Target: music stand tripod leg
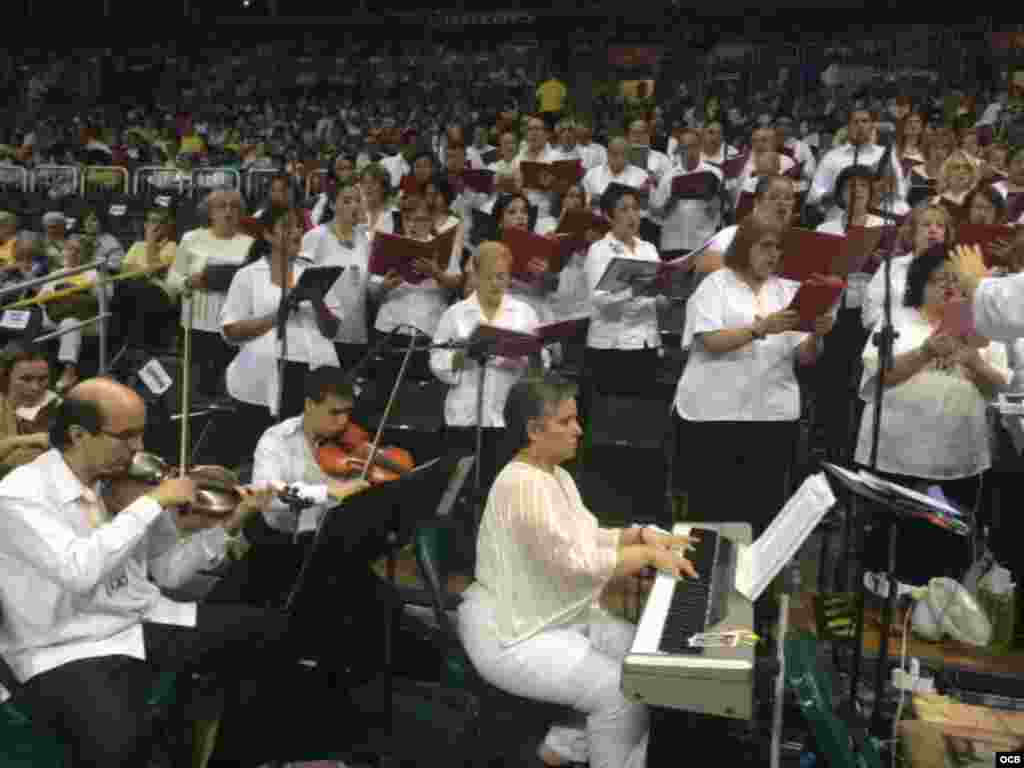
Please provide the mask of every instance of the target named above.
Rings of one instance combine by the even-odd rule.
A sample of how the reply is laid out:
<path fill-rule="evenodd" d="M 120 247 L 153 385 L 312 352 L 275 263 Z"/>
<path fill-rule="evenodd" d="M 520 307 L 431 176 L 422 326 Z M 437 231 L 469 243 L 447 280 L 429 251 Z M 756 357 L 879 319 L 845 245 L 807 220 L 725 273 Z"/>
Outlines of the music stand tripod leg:
<path fill-rule="evenodd" d="M 478 366 L 478 387 L 476 409 L 476 438 L 474 476 L 474 522 L 475 526 L 474 535 L 481 525 L 484 504 L 483 503 L 482 471 L 483 435 L 484 390 L 486 379 L 486 368 L 487 356 L 482 356 L 477 360 Z"/>

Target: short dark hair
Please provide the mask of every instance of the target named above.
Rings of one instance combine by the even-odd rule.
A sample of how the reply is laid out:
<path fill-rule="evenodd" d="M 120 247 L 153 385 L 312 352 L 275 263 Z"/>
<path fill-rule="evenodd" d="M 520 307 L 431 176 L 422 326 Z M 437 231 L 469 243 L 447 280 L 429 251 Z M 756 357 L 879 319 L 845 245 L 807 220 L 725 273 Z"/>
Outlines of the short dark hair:
<path fill-rule="evenodd" d="M 499 196 L 494 206 L 493 213 L 494 226 L 495 230 L 494 235 L 491 239 L 500 239 L 500 235 L 502 227 L 502 219 L 506 210 L 514 200 L 519 199 L 523 200 L 527 207 L 528 217 L 528 229 L 532 232 L 536 219 L 537 213 L 535 207 L 531 205 L 525 193 L 521 192 L 517 192 L 512 194 L 504 194 Z"/>
<path fill-rule="evenodd" d="M 908 267 L 904 297 L 904 307 L 918 308 L 923 305 L 925 287 L 932 274 L 943 265 L 948 258 L 948 250 L 946 244 L 937 244 L 930 247 L 920 255 L 912 259 Z"/>
<path fill-rule="evenodd" d="M 861 165 L 851 165 L 844 169 L 840 174 L 836 182 L 834 198 L 837 206 L 844 209 L 846 208 L 846 202 L 844 198 L 846 188 L 853 181 L 859 179 L 865 181 L 870 185 L 874 180 L 875 176 L 873 169 L 867 166 Z"/>
<path fill-rule="evenodd" d="M 41 346 L 18 340 L 10 342 L 0 350 L 0 393 L 6 395 L 10 385 L 10 377 L 15 367 L 19 363 L 39 360 L 48 362 L 48 357 L 45 350 Z"/>
<path fill-rule="evenodd" d="M 577 396 L 578 388 L 575 383 L 554 372 L 535 371 L 529 374 L 516 383 L 510 391 L 504 409 L 504 416 L 508 434 L 510 439 L 514 438 L 517 448 L 525 447 L 529 442 L 528 428 L 531 421 L 542 418 L 561 403 Z"/>
<path fill-rule="evenodd" d="M 600 204 L 602 212 L 610 219 L 613 217 L 614 211 L 622 198 L 628 196 L 632 196 L 639 204 L 640 196 L 639 191 L 624 185 L 610 185 L 601 196 Z"/>
<path fill-rule="evenodd" d="M 456 197 L 454 188 L 448 179 L 446 175 L 438 173 L 432 176 L 427 182 L 427 186 L 433 186 L 437 193 L 444 197 L 449 207 L 455 201 Z"/>
<path fill-rule="evenodd" d="M 751 214 L 746 217 L 740 223 L 734 238 L 724 254 L 724 264 L 734 270 L 739 271 L 746 271 L 750 265 L 750 252 L 753 246 L 761 240 L 765 235 L 774 234 L 780 237 L 785 229 L 785 225 L 776 218 L 765 215 Z"/>
<path fill-rule="evenodd" d="M 69 429 L 73 426 L 78 426 L 91 434 L 99 432 L 105 421 L 103 412 L 100 405 L 97 401 L 70 394 L 59 404 L 49 428 L 49 436 L 51 445 L 61 450 L 67 449 L 71 444 Z"/>
<path fill-rule="evenodd" d="M 342 369 L 334 366 L 323 366 L 310 371 L 305 378 L 305 398 L 321 404 L 327 396 L 332 395 L 340 399 L 355 402 L 355 393 L 353 385 L 350 379 Z"/>

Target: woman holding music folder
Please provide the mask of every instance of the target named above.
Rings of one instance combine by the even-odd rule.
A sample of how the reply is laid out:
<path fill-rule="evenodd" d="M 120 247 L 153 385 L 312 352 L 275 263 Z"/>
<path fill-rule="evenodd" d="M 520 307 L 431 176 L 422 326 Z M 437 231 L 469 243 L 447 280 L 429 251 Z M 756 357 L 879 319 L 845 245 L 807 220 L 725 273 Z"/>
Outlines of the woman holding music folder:
<path fill-rule="evenodd" d="M 799 331 L 800 315 L 790 307 L 801 285 L 776 276 L 782 260 L 781 244 L 784 228 L 776 217 L 750 216 L 742 223 L 725 256 L 725 267 L 706 277 L 688 302 L 683 344 L 692 351 L 677 388 L 675 405 L 680 451 L 676 466 L 685 468 L 685 483 L 689 490 L 688 517 L 697 520 L 749 522 L 758 536 L 786 501 L 800 409 L 800 394 L 793 364 L 815 364 L 834 319 L 826 312 L 813 320 L 812 332 Z"/>
<path fill-rule="evenodd" d="M 660 263 L 659 255 L 654 245 L 639 238 L 640 212 L 639 193 L 628 187 L 614 186 L 602 197 L 602 207 L 611 224 L 611 231 L 590 247 L 585 260 L 584 268 L 593 309 L 588 334 L 585 356 L 585 367 L 592 389 L 604 395 L 648 395 L 655 380 L 660 358 L 660 337 L 656 305 L 661 301 L 649 280 L 623 289 L 607 290 L 601 283 L 607 269 L 615 258 Z"/>
<path fill-rule="evenodd" d="M 467 298 L 454 304 L 443 313 L 434 336 L 435 345 L 458 344 L 468 340 L 478 325 L 486 325 L 523 333 L 533 333 L 541 323 L 530 305 L 507 294 L 511 276 L 512 257 L 507 245 L 492 241 L 482 244 L 476 256 L 475 289 Z M 475 452 L 479 382 L 479 362 L 467 356 L 466 348 L 456 346 L 451 348 L 437 347 L 430 352 L 430 367 L 436 377 L 449 387 L 444 406 L 446 439 L 452 451 L 471 456 Z M 483 429 L 482 484 L 485 491 L 498 470 L 511 456 L 504 439 L 504 406 L 509 390 L 522 377 L 528 366 L 527 358 L 494 356 L 487 359 L 484 381 L 482 425 Z"/>
<path fill-rule="evenodd" d="M 324 295 L 312 301 L 303 301 L 289 310 L 286 324 L 287 352 L 283 380 L 279 377 L 278 368 L 282 351 L 277 328 L 283 289 L 293 290 L 306 267 L 298 258 L 302 235 L 302 222 L 298 212 L 292 208 L 272 206 L 264 211 L 258 222 L 265 233 L 255 249 L 260 259 L 238 271 L 232 281 L 220 317 L 223 335 L 227 342 L 239 347 L 239 352 L 227 369 L 228 394 L 237 402 L 236 430 L 232 436 L 233 445 L 245 455 L 254 448 L 261 434 L 273 421 L 292 417 L 302 412 L 304 400 L 304 381 L 308 370 L 326 366 L 338 366 L 338 358 L 331 340 L 337 334 L 339 309 L 338 286 L 344 276 Z"/>
<path fill-rule="evenodd" d="M 210 226 L 189 231 L 182 238 L 177 250 L 175 260 L 168 274 L 168 286 L 176 293 L 190 292 L 182 304 L 182 327 L 188 312 L 192 313 L 192 346 L 199 373 L 196 385 L 198 391 L 210 396 L 219 396 L 224 372 L 234 353 L 233 348 L 226 344 L 220 333 L 219 315 L 231 280 L 226 274 L 247 263 L 254 239 L 239 230 L 243 208 L 241 196 L 237 191 L 224 189 L 212 191 L 207 198 Z"/>
<path fill-rule="evenodd" d="M 904 291 L 894 304 L 893 323 L 896 333 L 893 367 L 882 375 L 885 388 L 878 451 L 877 471 L 904 485 L 939 486 L 945 496 L 967 510 L 975 508 L 981 475 L 991 466 L 990 429 L 987 413 L 989 401 L 1010 383 L 1006 346 L 974 335 L 968 306 L 966 315 L 954 312 L 950 302 L 960 297 L 945 242 L 931 246 L 909 263 Z M 968 539 L 956 537 L 924 521 L 901 521 L 896 563 L 896 579 L 918 585 L 937 575 L 960 579 L 971 561 Z M 864 370 L 860 394 L 865 403 L 855 457 L 857 463 L 869 466 L 874 418 L 875 377 L 879 374 L 877 347 L 869 341 L 863 351 Z M 884 570 L 887 550 L 883 530 L 868 542 L 869 569 Z"/>
<path fill-rule="evenodd" d="M 366 353 L 368 340 L 367 302 L 368 294 L 372 287 L 369 278 L 369 239 L 367 227 L 363 223 L 363 212 L 360 186 L 352 179 L 341 179 L 336 184 L 335 214 L 332 220 L 313 229 L 302 237 L 301 254 L 317 267 L 336 266 L 345 267 L 333 291 L 339 302 L 337 335 L 334 339 L 336 355 L 341 367 L 347 370 L 359 363 Z M 377 180 L 371 171 L 372 185 L 377 186 Z"/>
<path fill-rule="evenodd" d="M 527 377 L 513 386 L 504 409 L 514 456 L 499 473 L 489 494 L 477 538 L 475 581 L 465 592 L 458 613 L 458 632 L 477 672 L 490 683 L 515 695 L 571 707 L 587 716 L 584 744 L 571 739 L 574 729 L 551 728 L 538 752 L 542 763 L 553 766 L 585 761 L 595 768 L 642 768 L 646 759 L 648 713 L 645 705 L 627 698 L 621 691 L 622 662 L 633 643 L 636 626 L 611 616 L 600 607 L 601 591 L 613 580 L 634 576 L 649 566 L 682 578 L 697 576 L 685 553 L 691 539 L 666 535 L 649 528 L 605 529 L 585 506 L 571 475 L 558 466 L 575 457 L 582 432 L 577 415 L 575 386 L 555 374 Z"/>

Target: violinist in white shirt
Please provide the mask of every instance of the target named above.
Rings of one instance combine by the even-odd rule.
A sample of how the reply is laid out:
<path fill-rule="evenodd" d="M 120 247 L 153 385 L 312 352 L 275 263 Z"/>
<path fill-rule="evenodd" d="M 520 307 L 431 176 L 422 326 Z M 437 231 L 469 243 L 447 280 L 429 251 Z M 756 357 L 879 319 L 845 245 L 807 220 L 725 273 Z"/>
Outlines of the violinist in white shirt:
<path fill-rule="evenodd" d="M 537 315 L 529 305 L 506 295 L 511 269 L 511 253 L 503 243 L 486 241 L 477 252 L 475 270 L 475 291 L 467 298 L 449 307 L 441 317 L 434 339 L 436 345 L 467 340 L 480 323 L 514 331 L 533 333 L 540 324 Z M 479 383 L 479 362 L 467 357 L 464 349 L 435 348 L 431 351 L 430 366 L 435 376 L 449 387 L 444 406 L 446 441 L 455 450 L 462 449 L 465 455 L 473 454 L 476 446 L 477 398 Z M 481 473 L 484 492 L 488 488 L 498 469 L 506 463 L 514 451 L 508 444 L 505 434 L 504 408 L 509 389 L 527 372 L 527 359 L 495 357 L 487 359 L 484 380 L 482 423 L 484 440 Z"/>

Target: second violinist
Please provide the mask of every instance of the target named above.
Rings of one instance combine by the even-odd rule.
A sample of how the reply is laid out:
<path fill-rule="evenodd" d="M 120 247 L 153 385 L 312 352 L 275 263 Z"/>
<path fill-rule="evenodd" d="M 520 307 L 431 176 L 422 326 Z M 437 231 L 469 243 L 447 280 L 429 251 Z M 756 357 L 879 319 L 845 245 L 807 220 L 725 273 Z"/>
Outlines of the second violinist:
<path fill-rule="evenodd" d="M 288 505 L 275 498 L 261 515 L 252 520 L 245 533 L 252 547 L 247 556 L 236 564 L 214 589 L 209 599 L 224 602 L 242 602 L 258 604 L 286 595 L 296 580 L 308 540 L 315 528 L 320 516 L 349 496 L 366 488 L 368 484 L 361 480 L 340 481 L 331 478 L 320 468 L 317 458 L 319 448 L 325 443 L 340 440 L 348 427 L 355 400 L 352 388 L 341 369 L 334 367 L 320 367 L 308 373 L 305 380 L 305 396 L 303 413 L 271 427 L 264 432 L 255 450 L 252 484 L 259 486 L 294 486 L 301 488 L 303 497 L 318 499 L 318 503 L 296 515 Z"/>

